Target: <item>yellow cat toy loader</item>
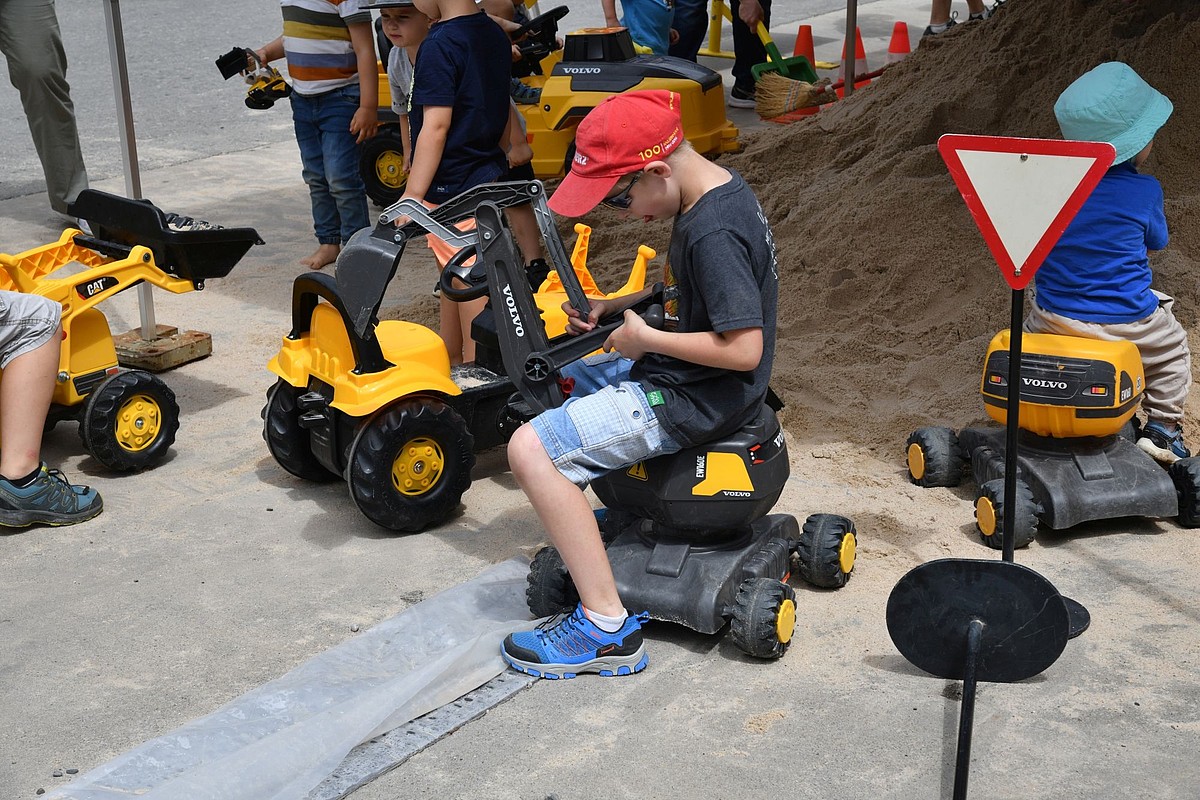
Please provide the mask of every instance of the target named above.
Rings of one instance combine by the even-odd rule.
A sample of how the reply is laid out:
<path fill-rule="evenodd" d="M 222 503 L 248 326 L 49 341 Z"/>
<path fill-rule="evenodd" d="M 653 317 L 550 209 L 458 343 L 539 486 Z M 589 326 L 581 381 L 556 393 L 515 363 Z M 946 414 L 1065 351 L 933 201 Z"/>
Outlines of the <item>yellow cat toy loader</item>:
<path fill-rule="evenodd" d="M 134 200 L 89 189 L 81 193 L 72 208 L 74 214 L 88 221 L 94 234 L 68 228 L 56 242 L 13 255 L 0 254 L 0 289 L 44 296 L 61 304 L 63 336 L 57 382 L 47 422 L 49 427 L 64 419 L 77 419 L 84 449 L 111 471 L 141 470 L 159 464 L 174 441 L 179 424 L 179 409 L 173 392 L 159 377 L 144 371 L 120 368 L 106 317 L 97 304 L 143 281 L 176 294 L 204 289 L 206 279 L 225 277 L 252 245 L 263 243 L 252 228 L 173 229 L 170 222 L 181 218 L 165 214 L 148 201 Z M 71 264 L 83 268 L 68 274 L 63 269 Z"/>
<path fill-rule="evenodd" d="M 666 89 L 680 94 L 684 135 L 698 152 L 712 156 L 739 151 L 738 130 L 727 118 L 721 75 L 707 67 L 676 57 L 637 54 L 627 28 L 590 28 L 566 34 L 560 50 L 558 42 L 558 23 L 568 12 L 567 6 L 560 6 L 527 22 L 515 37 L 524 59 L 514 66 L 514 75 L 540 94 L 539 102 L 517 106 L 525 121 L 535 177 L 544 180 L 562 177 L 569 168 L 574 154 L 575 129 L 589 111 L 611 95 L 637 90 Z M 362 145 L 359 168 L 369 197 L 379 206 L 386 206 L 401 198 L 406 183 L 398 119 L 391 109 L 388 76 L 381 74 L 379 88 L 381 125 L 377 136 Z M 386 64 L 390 43 L 380 35 L 381 63 Z"/>

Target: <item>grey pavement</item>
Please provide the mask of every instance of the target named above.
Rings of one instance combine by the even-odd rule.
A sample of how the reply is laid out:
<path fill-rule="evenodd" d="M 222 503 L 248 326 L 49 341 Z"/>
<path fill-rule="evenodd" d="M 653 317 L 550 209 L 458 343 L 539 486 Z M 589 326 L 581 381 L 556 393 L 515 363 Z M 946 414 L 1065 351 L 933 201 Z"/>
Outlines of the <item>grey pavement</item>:
<path fill-rule="evenodd" d="M 265 451 L 258 414 L 273 378 L 264 368 L 287 329 L 291 280 L 311 246 L 307 197 L 285 114 L 255 115 L 241 107 L 241 88 L 220 82 L 211 60 L 234 44 L 252 46 L 275 32 L 274 3 L 124 2 L 145 195 L 162 207 L 227 225 L 253 225 L 265 239 L 227 278 L 194 295 L 155 294 L 160 321 L 213 333 L 214 355 L 163 375 L 182 405 L 182 425 L 170 460 L 145 474 L 114 476 L 82 452 L 73 422 L 46 435 L 45 459 L 101 489 L 107 510 L 91 524 L 0 535 L 0 798 L 25 798 L 68 781 L 55 770 L 87 770 L 210 711 L 343 640 L 490 565 L 536 548 L 544 535 L 507 470 L 503 449 L 483 453 L 461 514 L 433 531 L 399 538 L 373 526 L 353 508 L 344 483 L 306 484 L 287 476 Z M 972 537 L 971 490 L 922 490 L 907 484 L 897 442 L 816 444 L 791 440 L 792 475 L 777 509 L 801 517 L 820 511 L 846 514 L 858 523 L 862 544 L 854 579 L 836 593 L 797 587 L 800 616 L 792 649 L 778 662 L 752 662 L 720 635 L 705 637 L 665 623 L 649 627 L 650 667 L 637 678 L 539 683 L 354 794 L 355 800 L 413 797 L 498 798 L 922 798 L 951 796 L 959 686 L 911 668 L 890 643 L 883 619 L 888 592 L 905 571 L 935 557 L 995 558 Z M 1047 535 L 1017 557 L 1089 607 L 1094 623 L 1046 673 L 1017 685 L 983 684 L 976 707 L 971 796 L 1002 798 L 1194 798 L 1200 779 L 1200 695 L 1196 683 L 1200 597 L 1190 535 L 1169 522 L 1123 521 L 1088 526 L 1070 536 Z M 97 187 L 123 192 L 99 2 L 60 2 L 90 167 Z M 53 240 L 61 223 L 47 210 L 14 93 L 5 90 L 1 118 L 0 252 L 14 252 Z M 433 265 L 420 257 L 403 267 L 387 303 L 402 308 L 427 296 Z M 886 37 L 897 17 L 921 26 L 924 2 L 861 3 L 860 16 Z M 105 308 L 114 332 L 137 325 L 136 299 L 127 292 Z M 789 52 L 781 10 L 816 6 L 776 3 L 778 41 Z"/>

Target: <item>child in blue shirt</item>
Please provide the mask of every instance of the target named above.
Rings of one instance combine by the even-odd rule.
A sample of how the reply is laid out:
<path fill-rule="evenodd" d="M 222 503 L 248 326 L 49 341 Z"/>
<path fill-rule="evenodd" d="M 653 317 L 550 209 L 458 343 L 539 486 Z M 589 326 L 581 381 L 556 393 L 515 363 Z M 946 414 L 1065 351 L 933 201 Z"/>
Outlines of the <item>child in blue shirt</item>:
<path fill-rule="evenodd" d="M 1172 103 L 1124 63 L 1106 62 L 1081 76 L 1060 95 L 1054 108 L 1063 136 L 1072 140 L 1111 142 L 1116 150 L 1116 159 L 1035 274 L 1036 300 L 1023 328 L 1028 331 L 1066 334 L 1106 340 L 1129 340 L 1139 347 L 1147 382 L 1142 405 L 1148 419 L 1137 445 L 1160 462 L 1168 464 L 1191 455 L 1183 440 L 1181 420 L 1191 383 L 1190 356 L 1187 334 L 1170 311 L 1174 299 L 1153 289 L 1147 251 L 1163 249 L 1168 242 L 1162 187 L 1155 178 L 1137 172 L 1151 151 L 1154 136 L 1173 111 Z"/>

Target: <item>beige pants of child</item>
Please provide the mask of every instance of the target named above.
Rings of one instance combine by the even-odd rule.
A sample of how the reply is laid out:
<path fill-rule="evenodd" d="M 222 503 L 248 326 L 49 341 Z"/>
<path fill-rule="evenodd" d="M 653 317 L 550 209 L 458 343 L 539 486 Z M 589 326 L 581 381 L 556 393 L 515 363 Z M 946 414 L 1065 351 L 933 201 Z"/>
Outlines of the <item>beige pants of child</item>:
<path fill-rule="evenodd" d="M 1109 341 L 1123 340 L 1132 342 L 1138 347 L 1143 365 L 1146 387 L 1141 406 L 1149 419 L 1172 423 L 1182 422 L 1184 406 L 1192 381 L 1187 333 L 1175 318 L 1171 310 L 1174 300 L 1170 296 L 1154 291 L 1159 300 L 1159 308 L 1149 316 L 1131 323 L 1109 324 L 1080 321 L 1045 310 L 1035 303 L 1022 328 L 1027 332 L 1069 335 Z"/>

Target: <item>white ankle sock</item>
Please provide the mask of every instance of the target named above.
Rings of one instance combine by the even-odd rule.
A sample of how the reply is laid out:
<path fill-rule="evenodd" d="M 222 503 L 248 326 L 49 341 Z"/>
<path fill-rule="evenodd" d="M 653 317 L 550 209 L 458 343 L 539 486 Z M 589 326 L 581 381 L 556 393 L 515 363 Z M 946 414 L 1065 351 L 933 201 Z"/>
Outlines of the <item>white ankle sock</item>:
<path fill-rule="evenodd" d="M 603 631 L 610 633 L 614 633 L 620 630 L 628 616 L 627 612 L 623 610 L 619 616 L 608 616 L 600 614 L 584 607 L 584 611 L 589 620 Z"/>

